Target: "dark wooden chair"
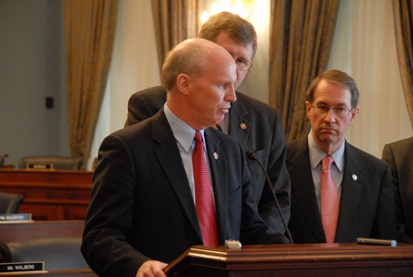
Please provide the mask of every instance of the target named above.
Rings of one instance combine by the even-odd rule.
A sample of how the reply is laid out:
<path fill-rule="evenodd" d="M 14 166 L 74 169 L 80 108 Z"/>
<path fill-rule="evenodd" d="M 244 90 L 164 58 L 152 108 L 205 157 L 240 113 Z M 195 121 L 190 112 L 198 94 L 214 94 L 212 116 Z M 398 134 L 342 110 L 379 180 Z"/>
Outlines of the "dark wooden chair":
<path fill-rule="evenodd" d="M 18 213 L 19 207 L 23 200 L 23 195 L 10 193 L 0 192 L 0 214 Z"/>

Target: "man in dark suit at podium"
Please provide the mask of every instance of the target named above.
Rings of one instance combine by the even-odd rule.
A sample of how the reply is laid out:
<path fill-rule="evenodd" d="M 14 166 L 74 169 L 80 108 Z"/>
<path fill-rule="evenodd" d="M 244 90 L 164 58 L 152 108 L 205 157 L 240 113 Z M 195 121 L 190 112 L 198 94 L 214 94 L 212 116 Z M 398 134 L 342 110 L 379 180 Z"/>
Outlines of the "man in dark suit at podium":
<path fill-rule="evenodd" d="M 239 141 L 245 152 L 254 151 L 268 173 L 274 191 L 277 198 L 285 220 L 287 224 L 290 216 L 290 181 L 285 162 L 286 146 L 284 133 L 279 112 L 266 104 L 242 93 L 236 92 L 237 101 L 231 104 L 231 109 L 219 125 L 222 131 Z M 225 48 L 233 57 L 237 65 L 237 79 L 235 85 L 235 90 L 239 87 L 247 75 L 257 48 L 257 38 L 255 30 L 252 24 L 239 16 L 228 12 L 221 12 L 210 17 L 208 21 L 203 24 L 198 37 L 210 40 Z M 284 233 L 285 229 L 272 192 L 267 183 L 265 174 L 256 160 L 248 159 L 247 161 L 252 177 L 254 198 L 258 205 L 260 214 L 266 223 L 274 228 L 277 232 Z M 162 85 L 136 92 L 130 97 L 128 105 L 128 114 L 125 126 L 129 126 L 153 116 L 164 104 L 166 100 L 166 90 Z"/>
<path fill-rule="evenodd" d="M 252 193 L 251 179 L 242 148 L 235 140 L 221 132 L 209 127 L 221 121 L 230 108 L 230 104 L 236 100 L 234 85 L 236 78 L 236 65 L 230 54 L 221 46 L 204 39 L 186 40 L 174 48 L 165 61 L 162 72 L 162 82 L 168 90 L 168 100 L 162 109 L 151 118 L 113 133 L 104 139 L 99 150 L 99 160 L 94 173 L 91 200 L 87 215 L 81 250 L 90 267 L 101 276 L 165 276 L 162 268 L 193 245 L 206 244 L 203 228 L 197 212 L 198 194 L 195 170 L 192 165 L 195 133 L 200 132 L 204 139 L 206 160 L 210 177 L 213 195 L 212 202 L 216 224 L 211 226 L 218 241 L 209 245 L 223 245 L 227 239 L 240 240 L 242 244 L 288 243 L 288 239 L 265 224 L 259 215 Z"/>

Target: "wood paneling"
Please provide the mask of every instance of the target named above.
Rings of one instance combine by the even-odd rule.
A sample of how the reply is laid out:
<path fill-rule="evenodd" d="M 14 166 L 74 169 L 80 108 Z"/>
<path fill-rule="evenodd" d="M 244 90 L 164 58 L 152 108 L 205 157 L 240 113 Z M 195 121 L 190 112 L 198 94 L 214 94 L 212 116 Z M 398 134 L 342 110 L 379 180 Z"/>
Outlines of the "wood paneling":
<path fill-rule="evenodd" d="M 85 217 L 90 198 L 93 171 L 55 170 L 24 170 L 0 169 L 0 191 L 21 194 L 24 196 L 23 202 L 20 206 L 19 213 L 32 213 L 32 220 L 83 220 Z"/>

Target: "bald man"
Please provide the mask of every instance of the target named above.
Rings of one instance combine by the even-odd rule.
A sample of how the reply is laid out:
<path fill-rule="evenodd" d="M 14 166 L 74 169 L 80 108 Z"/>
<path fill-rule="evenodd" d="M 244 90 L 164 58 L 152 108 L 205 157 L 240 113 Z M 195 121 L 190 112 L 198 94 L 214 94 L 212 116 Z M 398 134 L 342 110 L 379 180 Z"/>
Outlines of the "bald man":
<path fill-rule="evenodd" d="M 242 244 L 288 243 L 288 239 L 267 226 L 259 215 L 253 194 L 250 175 L 242 148 L 238 142 L 221 132 L 208 127 L 222 121 L 236 98 L 234 87 L 236 80 L 236 64 L 230 54 L 222 47 L 212 42 L 199 38 L 184 41 L 172 50 L 165 61 L 162 72 L 162 81 L 167 90 L 167 102 L 155 116 L 109 135 L 102 143 L 99 152 L 99 160 L 94 174 L 91 200 L 87 215 L 81 251 L 90 266 L 99 276 L 165 276 L 162 268 L 190 247 L 199 244 L 211 245 L 203 235 L 198 217 L 192 155 L 195 145 L 194 137 L 198 132 L 202 139 L 209 172 L 216 224 L 208 226 L 217 231 L 217 245 L 223 245 L 227 239 L 240 240 Z"/>

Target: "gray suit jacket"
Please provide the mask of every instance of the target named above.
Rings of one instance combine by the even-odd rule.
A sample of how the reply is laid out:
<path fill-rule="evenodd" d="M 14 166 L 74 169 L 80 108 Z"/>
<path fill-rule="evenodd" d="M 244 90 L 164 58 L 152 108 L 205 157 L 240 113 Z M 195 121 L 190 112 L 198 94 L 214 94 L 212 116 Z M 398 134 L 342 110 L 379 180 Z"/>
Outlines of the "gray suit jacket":
<path fill-rule="evenodd" d="M 237 101 L 232 104 L 229 114 L 229 126 L 228 135 L 239 141 L 245 152 L 254 151 L 267 171 L 287 224 L 290 216 L 290 181 L 287 169 L 285 165 L 286 146 L 284 132 L 281 123 L 279 112 L 268 105 L 244 94 L 236 92 Z M 258 205 L 260 215 L 268 225 L 272 226 L 279 233 L 286 232 L 270 188 L 266 184 L 266 179 L 265 174 L 256 161 L 248 159 L 247 162 L 251 173 L 253 185 L 254 198 Z M 156 86 L 135 93 L 130 97 L 128 105 L 128 114 L 125 126 L 129 126 L 146 119 L 160 110 L 166 101 L 166 89 L 161 86 Z"/>
<path fill-rule="evenodd" d="M 173 133 L 162 109 L 159 113 L 147 120 L 116 132 L 105 138 L 99 150 L 99 160 L 93 176 L 93 185 L 90 204 L 87 214 L 82 246 L 81 250 L 90 267 L 101 276 L 134 276 L 141 264 L 149 259 L 154 259 L 169 263 L 193 245 L 202 244 L 202 240 L 194 202 L 177 144 Z M 288 243 L 287 237 L 275 233 L 273 229 L 265 225 L 258 213 L 256 205 L 253 199 L 251 181 L 243 150 L 235 140 L 219 131 L 210 128 L 205 131 L 205 135 L 212 178 L 217 219 L 219 241 L 222 245 L 226 239 L 240 240 L 244 244 L 277 243 Z"/>
<path fill-rule="evenodd" d="M 395 215 L 391 174 L 389 166 L 373 156 L 358 149 L 346 142 L 344 155 L 345 163 L 341 194 L 339 215 L 335 242 L 355 242 L 358 237 L 386 239 L 396 239 Z M 291 209 L 291 215 L 289 226 L 293 239 L 295 243 L 326 243 L 324 231 L 322 226 L 321 217 L 316 198 L 310 164 L 307 136 L 298 140 L 287 143 L 287 166 L 291 179 L 292 186 Z"/>
<path fill-rule="evenodd" d="M 389 164 L 392 172 L 395 195 L 396 219 L 398 230 L 398 239 L 403 242 L 413 243 L 413 137 L 412 137 L 388 144 L 384 146 L 382 159 Z"/>

